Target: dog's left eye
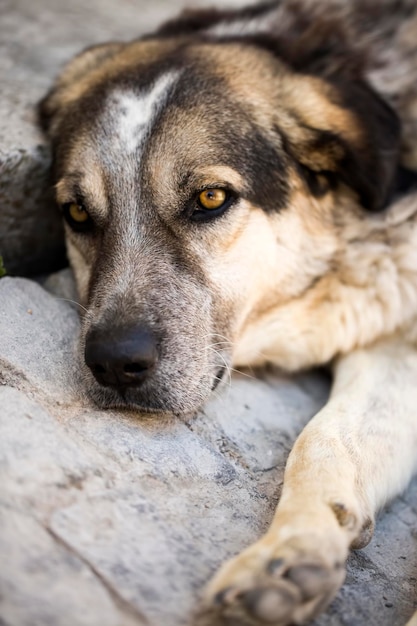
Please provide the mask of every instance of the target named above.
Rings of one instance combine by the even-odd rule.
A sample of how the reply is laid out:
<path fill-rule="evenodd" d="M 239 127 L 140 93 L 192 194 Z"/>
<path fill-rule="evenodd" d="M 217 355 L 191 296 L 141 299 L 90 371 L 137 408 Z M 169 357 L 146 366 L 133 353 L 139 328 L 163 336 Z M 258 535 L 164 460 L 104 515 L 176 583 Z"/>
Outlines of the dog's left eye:
<path fill-rule="evenodd" d="M 73 202 L 75 203 L 67 203 L 62 206 L 63 214 L 64 218 L 72 229 L 79 232 L 84 232 L 91 229 L 93 224 L 92 220 L 89 214 L 83 205 L 80 203 Z"/>
<path fill-rule="evenodd" d="M 198 194 L 197 201 L 197 207 L 192 214 L 192 219 L 196 221 L 204 221 L 221 214 L 230 206 L 235 198 L 235 195 L 230 191 L 224 188 L 208 188 Z"/>
<path fill-rule="evenodd" d="M 204 209 L 209 210 L 214 210 L 218 209 L 223 206 L 227 198 L 227 192 L 223 189 L 207 189 L 199 194 L 198 201 L 199 205 Z"/>

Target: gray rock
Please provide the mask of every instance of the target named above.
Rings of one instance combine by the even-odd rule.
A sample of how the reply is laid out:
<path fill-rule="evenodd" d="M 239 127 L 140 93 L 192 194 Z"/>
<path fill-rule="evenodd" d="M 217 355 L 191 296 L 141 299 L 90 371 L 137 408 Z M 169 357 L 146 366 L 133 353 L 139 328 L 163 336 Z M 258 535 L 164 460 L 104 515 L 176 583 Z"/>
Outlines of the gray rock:
<path fill-rule="evenodd" d="M 153 624 L 184 624 L 196 600 L 197 591 L 219 563 L 257 537 L 264 529 L 273 509 L 273 502 L 265 499 L 260 459 L 255 456 L 253 471 L 245 471 L 235 450 L 245 450 L 246 442 L 236 431 L 230 439 L 222 427 L 223 398 L 207 407 L 207 413 L 187 424 L 171 418 L 99 411 L 88 405 L 81 406 L 73 388 L 77 369 L 72 348 L 77 330 L 77 315 L 70 304 L 49 294 L 36 284 L 24 279 L 1 279 L 0 300 L 3 304 L 0 319 L 0 353 L 2 357 L 1 378 L 16 387 L 4 386 L 0 396 L 2 499 L 5 505 L 28 517 L 30 530 L 34 520 L 41 526 L 37 532 L 29 531 L 39 551 L 39 584 L 30 585 L 26 575 L 23 544 L 19 550 L 19 533 L 15 536 L 15 524 L 6 524 L 2 531 L 6 546 L 15 545 L 19 557 L 11 561 L 7 576 L 14 590 L 2 615 L 5 620 L 11 615 L 18 615 L 17 623 L 40 619 L 32 588 L 40 595 L 45 573 L 54 565 L 56 578 L 70 581 L 72 574 L 66 570 L 66 556 L 59 556 L 64 546 L 93 572 L 117 597 L 134 614 L 144 615 Z M 318 408 L 320 400 L 311 400 L 296 381 L 286 381 L 287 399 L 281 406 L 283 424 L 291 396 L 309 415 Z M 59 592 L 48 594 L 48 610 L 59 612 L 63 604 Z M 59 543 L 59 550 L 53 553 L 40 537 L 45 531 Z M 237 380 L 236 393 L 247 395 L 246 386 L 257 381 Z M 66 614 L 78 615 L 79 606 L 70 607 L 67 601 Z M 243 400 L 236 404 L 237 415 L 249 411 L 243 407 Z M 322 401 L 327 389 L 319 378 Z M 278 479 L 270 491 L 280 488 Z M 25 602 L 18 601 L 27 589 Z"/>
<path fill-rule="evenodd" d="M 6 382 L 23 379 L 27 387 L 42 390 L 46 397 L 62 402 L 70 402 L 77 398 L 77 364 L 75 354 L 76 341 L 78 332 L 78 316 L 74 305 L 68 306 L 66 300 L 48 294 L 32 282 L 25 279 L 4 277 L 0 283 L 0 323 L 2 330 L 0 334 L 0 374 Z M 48 354 L 48 358 L 43 358 L 43 354 Z M 65 327 L 66 333 L 61 332 Z"/>
<path fill-rule="evenodd" d="M 32 275 L 61 267 L 65 264 L 65 256 L 63 238 L 63 230 L 59 214 L 55 206 L 48 173 L 49 163 L 49 152 L 45 146 L 38 145 L 29 150 L 19 149 L 5 152 L 4 146 L 0 146 L 0 251 L 8 274 Z M 0 105 L 0 116 L 7 119 L 5 112 L 3 117 Z"/>
<path fill-rule="evenodd" d="M 118 600 L 117 592 L 103 582 L 85 558 L 69 548 L 55 535 L 48 522 L 54 510 L 70 506 L 79 492 L 81 482 L 85 476 L 97 477 L 97 468 L 84 453 L 79 441 L 72 436 L 70 430 L 54 418 L 38 404 L 16 389 L 4 386 L 0 391 L 0 421 L 1 439 L 0 462 L 1 485 L 0 500 L 0 596 L 0 620 L 2 624 L 21 626 L 95 626 L 99 624 L 105 626 L 145 624 L 146 620 L 140 618 L 140 614 Z"/>
<path fill-rule="evenodd" d="M 2 566 L 0 572 L 0 584 L 4 595 L 1 606 L 2 624 L 24 626 L 120 626 L 147 624 L 138 613 L 134 620 L 131 611 L 124 612 L 113 599 L 113 594 L 84 561 L 59 542 L 43 524 L 35 520 L 33 516 L 16 511 L 0 503 L 0 521 L 2 532 L 0 539 L 0 555 Z M 17 538 L 23 547 L 17 551 L 16 544 Z M 15 538 L 15 542 L 10 542 L 11 537 Z M 14 575 L 18 570 L 19 578 Z"/>
<path fill-rule="evenodd" d="M 201 413 L 188 421 L 127 411 L 99 411 L 82 398 L 74 347 L 79 322 L 74 305 L 63 299 L 74 291 L 69 271 L 49 278 L 46 284 L 57 289 L 59 298 L 27 279 L 0 279 L 0 292 L 0 408 L 0 621 L 8 626 L 108 626 L 185 626 L 189 622 L 201 589 L 222 561 L 244 548 L 266 530 L 279 495 L 286 456 L 298 432 L 327 399 L 328 381 L 319 372 L 292 378 L 266 370 L 259 379 L 235 374 L 229 387 L 209 403 Z M 381 518 L 371 545 L 350 557 L 347 582 L 327 612 L 316 621 L 315 626 L 401 626 L 413 611 L 417 556 L 417 523 L 413 503 L 417 494 L 416 480 L 404 496 L 396 500 Z"/>

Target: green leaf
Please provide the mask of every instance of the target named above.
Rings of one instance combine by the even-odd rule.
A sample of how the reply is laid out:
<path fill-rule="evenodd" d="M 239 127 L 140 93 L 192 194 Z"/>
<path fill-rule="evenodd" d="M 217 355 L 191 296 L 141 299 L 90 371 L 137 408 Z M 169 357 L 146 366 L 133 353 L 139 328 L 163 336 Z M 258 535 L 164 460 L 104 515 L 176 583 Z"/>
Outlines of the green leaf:
<path fill-rule="evenodd" d="M 0 278 L 6 275 L 6 270 L 4 266 L 2 257 L 0 255 Z"/>

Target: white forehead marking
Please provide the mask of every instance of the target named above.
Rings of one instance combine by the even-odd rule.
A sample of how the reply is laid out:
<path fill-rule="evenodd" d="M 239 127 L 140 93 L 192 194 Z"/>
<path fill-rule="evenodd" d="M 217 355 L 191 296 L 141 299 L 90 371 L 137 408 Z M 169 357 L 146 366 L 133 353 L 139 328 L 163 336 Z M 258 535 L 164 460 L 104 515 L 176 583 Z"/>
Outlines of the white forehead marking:
<path fill-rule="evenodd" d="M 132 91 L 127 91 L 112 95 L 113 100 L 111 110 L 114 111 L 113 102 L 117 108 L 118 123 L 117 132 L 117 142 L 126 154 L 130 154 L 135 152 L 145 136 L 150 130 L 158 112 L 166 101 L 170 88 L 178 77 L 179 72 L 170 72 L 160 77 L 157 81 L 150 89 L 143 93 L 136 93 Z"/>

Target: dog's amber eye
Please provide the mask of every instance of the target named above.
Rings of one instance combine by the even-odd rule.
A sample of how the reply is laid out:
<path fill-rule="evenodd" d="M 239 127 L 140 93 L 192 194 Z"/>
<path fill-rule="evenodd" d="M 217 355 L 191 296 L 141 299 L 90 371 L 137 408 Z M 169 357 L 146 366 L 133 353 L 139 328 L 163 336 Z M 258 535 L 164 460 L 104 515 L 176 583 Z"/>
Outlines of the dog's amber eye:
<path fill-rule="evenodd" d="M 226 202 L 227 198 L 227 192 L 223 189 L 219 188 L 217 189 L 207 189 L 200 193 L 198 198 L 198 202 L 201 208 L 208 210 L 215 210 L 220 208 Z"/>
<path fill-rule="evenodd" d="M 85 222 L 90 218 L 86 210 L 81 204 L 71 203 L 68 209 L 68 213 L 71 219 L 78 223 L 83 223 Z"/>
<path fill-rule="evenodd" d="M 211 187 L 199 192 L 193 203 L 193 209 L 190 217 L 193 222 L 207 222 L 224 214 L 236 201 L 238 197 L 236 193 L 232 189 L 217 187 Z"/>
<path fill-rule="evenodd" d="M 63 205 L 63 213 L 64 217 L 69 225 L 75 230 L 80 231 L 85 231 L 90 229 L 92 225 L 92 221 L 88 212 L 82 204 L 74 202 L 72 203 L 68 203 Z"/>

